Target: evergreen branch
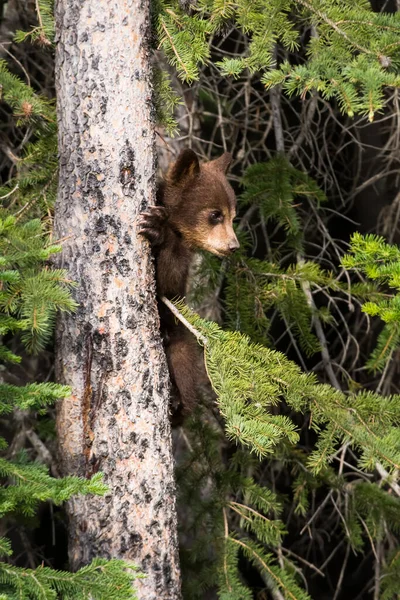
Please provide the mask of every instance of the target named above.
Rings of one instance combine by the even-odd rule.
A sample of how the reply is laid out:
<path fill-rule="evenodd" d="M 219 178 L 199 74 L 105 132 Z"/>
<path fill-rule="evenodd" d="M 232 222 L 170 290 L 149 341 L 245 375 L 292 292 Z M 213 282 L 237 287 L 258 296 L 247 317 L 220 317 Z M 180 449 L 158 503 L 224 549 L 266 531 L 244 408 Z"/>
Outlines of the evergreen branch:
<path fill-rule="evenodd" d="M 36 13 L 38 18 L 40 28 L 43 29 L 44 27 L 42 18 L 39 4 L 39 0 L 35 0 Z"/>
<path fill-rule="evenodd" d="M 266 561 L 263 557 L 261 552 L 259 552 L 249 540 L 246 544 L 244 541 L 229 536 L 229 541 L 240 546 L 246 551 L 246 554 L 253 556 L 256 562 L 260 564 L 262 568 L 276 584 L 285 593 L 285 597 L 291 600 L 305 600 L 311 598 L 305 592 L 296 586 L 298 593 L 293 593 L 286 583 L 283 579 L 282 575 L 279 575 L 278 569 L 273 569 Z"/>
<path fill-rule="evenodd" d="M 347 24 L 351 24 L 363 26 L 363 25 L 367 25 L 371 27 L 393 32 L 399 35 L 400 31 L 400 27 L 389 26 L 375 21 L 367 20 L 358 20 L 353 18 L 351 19 L 343 19 L 336 22 L 336 25 Z"/>
<path fill-rule="evenodd" d="M 13 194 L 14 192 L 18 190 L 19 186 L 18 182 L 9 192 L 2 196 L 0 196 L 0 200 L 3 200 L 7 198 Z"/>
<path fill-rule="evenodd" d="M 223 568 L 225 576 L 225 579 L 226 585 L 229 591 L 232 592 L 232 588 L 229 581 L 228 575 L 227 554 L 228 553 L 224 553 L 224 559 Z M 224 532 L 226 542 L 229 538 L 229 529 L 227 516 L 225 506 L 223 509 Z"/>
<path fill-rule="evenodd" d="M 59 595 L 63 598 L 78 598 L 84 600 L 89 600 L 94 597 L 98 600 L 136 600 L 137 596 L 132 584 L 134 580 L 143 577 L 133 565 L 117 559 L 106 560 L 99 558 L 93 560 L 91 564 L 83 567 L 74 573 L 58 571 L 42 566 L 35 569 L 24 569 L 0 562 L 0 584 L 17 588 L 19 600 L 27 600 L 33 596 L 45 600 L 55 599 Z"/>
<path fill-rule="evenodd" d="M 248 446 L 260 456 L 266 456 L 285 436 L 292 444 L 297 441 L 298 435 L 292 422 L 285 417 L 270 414 L 269 405 L 277 403 L 283 396 L 289 405 L 297 410 L 311 412 L 311 425 L 318 430 L 324 424 L 330 424 L 325 433 L 320 434 L 317 448 L 309 458 L 309 463 L 315 473 L 321 471 L 335 447 L 345 436 L 358 447 L 364 449 L 364 456 L 359 463 L 368 468 L 373 458 L 380 459 L 394 468 L 399 468 L 399 457 L 391 439 L 392 423 L 398 423 L 400 418 L 397 398 L 392 406 L 388 405 L 388 413 L 383 410 L 382 401 L 378 395 L 367 394 L 369 405 L 366 411 L 365 394 L 354 395 L 347 397 L 339 390 L 317 383 L 313 376 L 304 374 L 282 354 L 270 351 L 264 347 L 251 344 L 247 338 L 235 332 L 223 332 L 216 324 L 207 322 L 192 313 L 181 302 L 177 308 L 195 329 L 198 336 L 203 335 L 207 340 L 205 355 L 208 375 L 218 396 L 220 410 L 226 421 L 226 429 L 228 437 Z M 374 401 L 380 407 L 379 420 L 376 416 Z"/>
<path fill-rule="evenodd" d="M 347 33 L 338 27 L 338 25 L 323 12 L 305 0 L 297 0 L 299 4 L 304 6 L 311 12 L 315 14 L 322 20 L 328 24 L 335 31 L 347 41 L 354 47 L 361 52 L 368 54 L 373 55 L 374 53 L 368 49 L 360 45 L 350 38 Z"/>
<path fill-rule="evenodd" d="M 327 341 L 324 333 L 322 325 L 317 313 L 309 282 L 303 280 L 301 284 L 308 304 L 312 312 L 316 333 L 321 346 L 321 354 L 330 382 L 336 389 L 341 390 L 341 387 L 333 369 L 330 354 L 329 354 Z M 299 263 L 304 264 L 304 260 L 300 257 Z"/>
<path fill-rule="evenodd" d="M 208 342 L 206 337 L 201 334 L 196 328 L 191 325 L 187 319 L 183 316 L 172 302 L 163 296 L 161 299 L 164 304 L 169 308 L 176 318 L 182 322 L 185 326 L 197 339 L 197 340 L 201 342 L 203 346 L 206 346 Z"/>
<path fill-rule="evenodd" d="M 393 480 L 393 476 L 387 472 L 383 465 L 378 462 L 376 464 L 376 469 L 381 477 L 383 481 L 387 482 L 388 484 L 391 488 L 396 494 L 396 495 L 400 497 L 400 485 Z"/>
<path fill-rule="evenodd" d="M 173 39 L 166 26 L 164 21 L 161 16 L 160 21 L 161 19 L 161 26 L 168 38 L 172 49 L 181 68 L 185 74 L 187 79 L 190 81 L 191 77 L 187 69 L 185 64 L 182 60 L 174 44 Z"/>

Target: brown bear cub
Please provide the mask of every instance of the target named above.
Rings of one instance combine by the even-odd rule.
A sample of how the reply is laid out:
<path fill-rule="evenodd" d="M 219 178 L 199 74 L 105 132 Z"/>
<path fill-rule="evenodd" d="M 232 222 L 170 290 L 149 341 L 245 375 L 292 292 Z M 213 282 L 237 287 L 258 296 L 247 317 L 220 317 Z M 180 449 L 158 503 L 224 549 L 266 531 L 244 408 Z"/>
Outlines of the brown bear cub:
<path fill-rule="evenodd" d="M 172 299 L 183 298 L 185 294 L 189 270 L 194 251 L 203 249 L 222 257 L 229 255 L 240 246 L 231 223 L 236 215 L 236 200 L 234 192 L 227 180 L 226 174 L 232 159 L 231 154 L 225 153 L 217 159 L 200 165 L 197 155 L 189 148 L 180 153 L 175 163 L 171 165 L 164 179 L 160 184 L 157 196 L 157 206 L 152 206 L 141 215 L 140 232 L 148 238 L 151 243 L 156 263 L 157 294 Z M 174 389 L 174 404 L 184 413 L 190 411 L 196 404 L 199 385 L 204 378 L 204 368 L 199 357 L 199 346 L 196 340 L 183 324 L 176 321 L 169 309 L 159 301 L 161 325 L 170 373 Z"/>

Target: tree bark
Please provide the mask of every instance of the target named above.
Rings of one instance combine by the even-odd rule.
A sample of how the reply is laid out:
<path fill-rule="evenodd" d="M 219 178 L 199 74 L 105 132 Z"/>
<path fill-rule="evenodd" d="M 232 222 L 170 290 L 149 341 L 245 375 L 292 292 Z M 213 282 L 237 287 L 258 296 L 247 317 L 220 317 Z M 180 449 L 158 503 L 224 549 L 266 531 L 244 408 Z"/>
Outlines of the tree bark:
<path fill-rule="evenodd" d="M 57 237 L 63 240 L 62 262 L 72 280 L 77 282 L 76 298 L 79 304 L 77 312 L 60 320 L 57 335 L 57 379 L 71 386 L 73 395 L 60 402 L 57 423 L 63 473 L 89 477 L 102 470 L 109 490 L 105 497 L 77 497 L 69 503 L 70 562 L 73 569 L 98 556 L 123 558 L 134 562 L 148 576 L 136 584 L 139 598 L 149 600 L 180 599 L 180 578 L 178 562 L 173 462 L 168 414 L 169 377 L 159 333 L 159 323 L 155 299 L 154 275 L 148 244 L 136 234 L 137 216 L 154 200 L 155 190 L 154 140 L 148 43 L 149 37 L 149 0 L 56 0 L 57 47 L 56 58 L 56 81 L 59 128 L 60 180 L 55 220 Z"/>

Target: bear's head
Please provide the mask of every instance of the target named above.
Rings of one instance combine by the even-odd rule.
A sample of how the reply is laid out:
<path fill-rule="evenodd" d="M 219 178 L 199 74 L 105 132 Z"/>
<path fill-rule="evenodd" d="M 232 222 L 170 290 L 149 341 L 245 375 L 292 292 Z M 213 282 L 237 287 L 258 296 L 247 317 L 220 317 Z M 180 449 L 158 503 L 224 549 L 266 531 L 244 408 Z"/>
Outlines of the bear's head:
<path fill-rule="evenodd" d="M 177 159 L 170 167 L 165 178 L 163 189 L 163 203 L 169 213 L 169 223 L 175 230 L 179 232 L 187 246 L 192 249 L 203 249 L 219 256 L 227 256 L 239 248 L 239 244 L 232 223 L 236 213 L 236 200 L 234 192 L 227 179 L 226 174 L 232 159 L 231 153 L 225 153 L 217 159 L 201 164 L 194 151 L 187 149 L 181 152 Z"/>

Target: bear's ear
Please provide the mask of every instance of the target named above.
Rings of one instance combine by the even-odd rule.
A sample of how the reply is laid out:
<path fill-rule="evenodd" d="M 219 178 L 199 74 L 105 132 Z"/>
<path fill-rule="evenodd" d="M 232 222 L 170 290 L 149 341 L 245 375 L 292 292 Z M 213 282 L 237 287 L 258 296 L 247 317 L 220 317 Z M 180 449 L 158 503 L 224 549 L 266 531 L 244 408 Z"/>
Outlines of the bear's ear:
<path fill-rule="evenodd" d="M 167 178 L 168 182 L 174 185 L 181 183 L 184 180 L 197 176 L 200 171 L 200 166 L 198 158 L 194 151 L 190 149 L 184 149 L 179 155 L 177 159 L 170 168 L 167 174 Z"/>
<path fill-rule="evenodd" d="M 218 171 L 222 172 L 226 174 L 228 170 L 233 158 L 231 153 L 226 152 L 218 158 L 214 160 L 209 163 L 212 168 Z"/>

